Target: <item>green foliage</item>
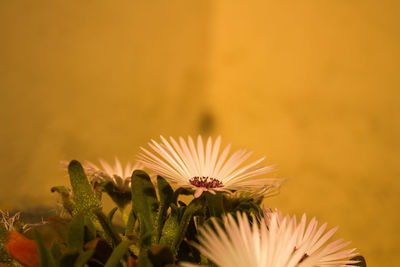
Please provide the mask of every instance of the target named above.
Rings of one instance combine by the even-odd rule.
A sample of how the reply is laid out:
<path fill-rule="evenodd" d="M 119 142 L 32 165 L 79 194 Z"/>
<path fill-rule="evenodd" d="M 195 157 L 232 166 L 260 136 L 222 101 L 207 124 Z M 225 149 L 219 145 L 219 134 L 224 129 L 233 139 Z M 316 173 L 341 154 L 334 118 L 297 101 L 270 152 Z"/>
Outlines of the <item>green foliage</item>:
<path fill-rule="evenodd" d="M 165 221 L 166 215 L 166 213 L 172 201 L 173 197 L 173 190 L 169 184 L 163 177 L 159 176 L 157 178 L 157 185 L 159 194 L 160 202 L 160 206 L 158 210 L 157 217 L 155 224 L 155 228 L 156 232 L 154 236 L 154 242 L 152 243 L 158 243 L 159 240 L 161 235 L 162 227 Z"/>
<path fill-rule="evenodd" d="M 141 248 L 145 248 L 151 245 L 152 236 L 154 232 L 154 226 L 156 221 L 157 213 L 159 205 L 156 194 L 155 189 L 148 175 L 144 172 L 140 170 L 136 170 L 132 175 L 131 181 L 132 189 L 132 208 L 139 221 L 140 229 L 140 244 Z"/>
<path fill-rule="evenodd" d="M 84 234 L 85 230 L 84 223 L 84 216 L 81 214 L 76 214 L 78 215 L 74 216 L 68 226 L 67 247 L 69 249 L 77 248 L 79 250 L 83 248 L 84 240 Z"/>
<path fill-rule="evenodd" d="M 68 170 L 70 177 L 70 181 L 73 191 L 73 199 L 75 203 L 75 208 L 73 211 L 73 215 L 80 213 L 86 214 L 90 214 L 93 209 L 101 209 L 102 205 L 96 196 L 87 178 L 81 165 L 78 161 L 74 160 L 69 163 Z"/>
<path fill-rule="evenodd" d="M 107 217 L 102 211 L 98 210 L 95 210 L 93 211 L 101 225 L 104 230 L 107 239 L 111 240 L 113 246 L 117 246 L 121 241 L 122 240 L 118 233 Z"/>
<path fill-rule="evenodd" d="M 131 192 L 121 192 L 112 182 L 106 182 L 100 185 L 107 193 L 117 206 L 107 212 L 103 212 L 99 187 L 95 190 L 88 180 L 80 163 L 72 160 L 68 168 L 72 191 L 64 186 L 53 187 L 52 191 L 60 194 L 64 208 L 71 217 L 65 218 L 54 216 L 47 218 L 48 224 L 53 230 L 57 237 L 51 242 L 45 242 L 52 245 L 47 247 L 40 234 L 34 231 L 42 267 L 84 267 L 125 267 L 129 266 L 148 267 L 159 267 L 176 266 L 177 262 L 182 261 L 209 264 L 208 260 L 192 245 L 197 239 L 198 229 L 207 224 L 214 228 L 210 221 L 221 222 L 224 215 L 231 213 L 235 217 L 237 211 L 246 213 L 251 220 L 262 212 L 259 199 L 252 199 L 250 195 L 236 198 L 220 192 L 213 194 L 205 191 L 201 197 L 192 199 L 188 204 L 180 200 L 180 195 L 193 195 L 193 190 L 183 188 L 179 188 L 174 191 L 168 182 L 161 176 L 157 176 L 157 185 L 154 186 L 149 176 L 141 170 L 134 171 L 131 177 Z M 9 262 L 13 260 L 8 254 L 4 246 L 8 230 L 0 223 L 0 262 Z M 124 223 L 123 227 L 114 225 L 113 221 L 118 209 L 121 213 Z M 352 259 L 360 262 L 352 266 L 366 267 L 365 259 L 360 255 Z"/>
<path fill-rule="evenodd" d="M 128 251 L 130 246 L 132 243 L 132 241 L 128 240 L 124 240 L 126 241 L 122 241 L 113 251 L 110 257 L 107 262 L 106 261 L 105 267 L 117 267 L 120 262 L 120 261 L 125 255 Z"/>
<path fill-rule="evenodd" d="M 42 267 L 53 267 L 57 266 L 55 261 L 52 255 L 53 253 L 50 252 L 45 245 L 40 235 L 36 230 L 35 233 L 35 239 L 38 247 L 40 258 L 40 262 Z"/>

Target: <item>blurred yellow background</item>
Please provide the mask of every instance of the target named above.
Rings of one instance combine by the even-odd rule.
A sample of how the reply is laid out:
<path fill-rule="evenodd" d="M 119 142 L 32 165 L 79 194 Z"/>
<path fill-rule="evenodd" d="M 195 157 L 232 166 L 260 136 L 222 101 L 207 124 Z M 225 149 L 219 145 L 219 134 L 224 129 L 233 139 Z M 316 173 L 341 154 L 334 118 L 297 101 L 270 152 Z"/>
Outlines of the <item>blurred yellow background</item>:
<path fill-rule="evenodd" d="M 266 205 L 300 215 L 304 212 L 341 228 L 336 236 L 353 241 L 352 245 L 365 255 L 370 266 L 393 266 L 397 264 L 400 217 L 397 207 L 400 203 L 399 175 L 400 135 L 400 49 L 400 1 L 344 0 L 275 1 L 261 0 L 239 1 L 174 1 L 0 1 L 0 79 L 1 157 L 0 208 L 25 207 L 55 204 L 56 197 L 49 192 L 50 186 L 67 184 L 68 180 L 59 163 L 64 159 L 95 160 L 100 157 L 111 160 L 117 155 L 123 162 L 134 160 L 139 146 L 160 135 L 222 135 L 225 144 L 232 142 L 236 148 L 245 147 L 255 151 L 256 156 L 268 155 L 267 163 L 276 166 L 275 176 L 289 178 L 279 196 L 266 200 Z"/>

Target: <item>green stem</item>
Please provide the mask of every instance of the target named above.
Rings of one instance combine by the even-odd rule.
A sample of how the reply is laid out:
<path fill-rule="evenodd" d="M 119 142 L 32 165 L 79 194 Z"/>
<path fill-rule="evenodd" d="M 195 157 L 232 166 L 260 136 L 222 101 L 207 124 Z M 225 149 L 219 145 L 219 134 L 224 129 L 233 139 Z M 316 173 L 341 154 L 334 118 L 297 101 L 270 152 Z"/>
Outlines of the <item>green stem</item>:
<path fill-rule="evenodd" d="M 123 206 L 118 206 L 118 208 L 121 214 L 122 219 L 126 227 L 128 225 L 129 215 L 129 210 L 131 209 L 126 209 L 127 205 Z"/>

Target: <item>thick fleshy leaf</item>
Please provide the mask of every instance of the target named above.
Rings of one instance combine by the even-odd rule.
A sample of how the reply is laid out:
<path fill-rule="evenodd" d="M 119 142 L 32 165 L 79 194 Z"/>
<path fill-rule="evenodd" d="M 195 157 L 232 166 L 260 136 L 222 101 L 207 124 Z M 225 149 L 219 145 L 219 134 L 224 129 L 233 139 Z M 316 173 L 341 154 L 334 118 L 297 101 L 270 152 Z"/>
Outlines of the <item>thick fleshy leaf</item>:
<path fill-rule="evenodd" d="M 129 235 L 128 234 L 133 232 L 134 230 L 135 225 L 137 217 L 136 219 L 136 217 L 132 209 L 130 213 L 129 214 L 129 215 L 125 231 L 125 235 Z"/>
<path fill-rule="evenodd" d="M 52 244 L 50 248 L 50 252 L 56 263 L 57 262 L 60 260 L 61 256 L 61 249 L 60 245 L 56 239 Z"/>
<path fill-rule="evenodd" d="M 195 200 L 194 198 L 186 208 L 184 213 L 180 221 L 176 236 L 172 245 L 172 249 L 177 249 L 182 241 L 186 234 L 187 229 L 189 225 L 190 221 L 195 214 L 203 208 L 202 202 L 202 198 L 196 198 Z"/>
<path fill-rule="evenodd" d="M 77 215 L 73 217 L 71 221 L 68 225 L 68 230 L 67 243 L 68 249 L 72 249 L 81 250 L 83 249 L 84 239 L 84 218 L 83 214 L 77 214 Z"/>
<path fill-rule="evenodd" d="M 84 243 L 86 243 L 96 238 L 97 236 L 97 231 L 95 226 L 91 219 L 89 217 L 85 217 L 84 219 L 85 223 L 84 241 Z"/>
<path fill-rule="evenodd" d="M 178 208 L 175 204 L 171 204 L 171 212 L 163 227 L 162 232 L 161 238 L 160 239 L 159 244 L 168 244 L 171 248 L 173 244 L 179 227 L 179 213 Z"/>
<path fill-rule="evenodd" d="M 92 249 L 84 251 L 82 251 L 80 252 L 78 257 L 75 262 L 74 267 L 81 267 L 85 266 L 85 265 L 89 260 L 91 258 L 95 251 Z"/>
<path fill-rule="evenodd" d="M 118 233 L 115 229 L 111 222 L 110 222 L 105 214 L 100 210 L 95 210 L 93 211 L 105 232 L 109 239 L 110 239 L 114 246 L 116 246 L 121 242 L 121 238 Z"/>
<path fill-rule="evenodd" d="M 108 214 L 107 217 L 110 222 L 112 222 L 113 216 L 114 218 L 115 213 L 118 209 L 118 207 L 114 207 Z"/>
<path fill-rule="evenodd" d="M 101 203 L 95 195 L 94 191 L 93 191 L 81 165 L 78 161 L 72 160 L 68 167 L 70 178 L 71 185 L 73 190 L 73 196 L 76 207 L 74 214 L 82 212 L 85 214 L 90 214 L 91 209 L 101 209 L 102 207 Z"/>
<path fill-rule="evenodd" d="M 16 231 L 9 231 L 8 236 L 5 246 L 9 255 L 11 256 L 17 261 L 25 266 L 30 267 L 40 267 L 40 257 L 39 253 L 38 244 L 33 240 L 31 240 Z"/>
<path fill-rule="evenodd" d="M 159 207 L 157 216 L 155 230 L 156 228 L 156 233 L 154 236 L 155 239 L 153 243 L 158 243 L 158 242 L 160 238 L 162 228 L 165 221 L 166 215 L 166 213 L 172 201 L 173 195 L 173 190 L 169 184 L 163 177 L 159 176 L 157 178 L 157 184 L 160 201 L 160 207 Z"/>
<path fill-rule="evenodd" d="M 128 240 L 124 240 L 114 249 L 110 257 L 107 262 L 106 261 L 105 267 L 115 267 L 119 265 L 120 261 L 123 257 L 128 251 L 130 246 L 132 243 L 132 241 Z"/>
<path fill-rule="evenodd" d="M 154 187 L 148 175 L 144 172 L 140 170 L 137 170 L 133 172 L 131 180 L 132 192 L 132 208 L 139 221 L 140 229 L 140 236 L 141 248 L 143 249 L 151 244 L 151 241 L 154 230 L 154 226 L 157 215 L 158 205 L 159 205 Z"/>
<path fill-rule="evenodd" d="M 40 256 L 40 266 L 43 267 L 56 267 L 56 264 L 54 259 L 52 255 L 45 245 L 40 235 L 37 231 L 34 232 L 35 236 L 35 239 Z"/>

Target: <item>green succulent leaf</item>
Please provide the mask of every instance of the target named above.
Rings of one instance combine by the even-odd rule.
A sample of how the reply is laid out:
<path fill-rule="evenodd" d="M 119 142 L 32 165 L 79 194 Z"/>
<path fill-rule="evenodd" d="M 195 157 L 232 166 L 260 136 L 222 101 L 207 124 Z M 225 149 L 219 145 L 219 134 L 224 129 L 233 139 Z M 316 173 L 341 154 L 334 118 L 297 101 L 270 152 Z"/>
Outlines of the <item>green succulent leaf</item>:
<path fill-rule="evenodd" d="M 133 232 L 134 230 L 135 224 L 137 219 L 132 209 L 130 213 L 129 214 L 129 215 L 125 231 L 125 235 L 126 235 Z"/>
<path fill-rule="evenodd" d="M 96 196 L 88 180 L 80 163 L 76 160 L 72 160 L 68 167 L 68 171 L 70 176 L 70 180 L 73 191 L 73 196 L 76 208 L 73 214 L 80 213 L 90 214 L 92 209 L 101 209 L 102 207 L 101 203 Z"/>
<path fill-rule="evenodd" d="M 95 251 L 92 249 L 84 251 L 83 251 L 79 253 L 79 255 L 76 260 L 74 264 L 74 267 L 83 267 L 89 260 L 93 255 Z"/>
<path fill-rule="evenodd" d="M 144 248 L 150 245 L 154 229 L 154 225 L 156 220 L 158 207 L 159 205 L 154 187 L 148 175 L 144 172 L 140 170 L 137 170 L 133 172 L 131 180 L 132 192 L 132 208 L 139 221 L 140 229 L 140 237 L 141 247 Z"/>
<path fill-rule="evenodd" d="M 97 231 L 95 226 L 91 219 L 89 217 L 85 217 L 84 219 L 85 223 L 85 227 L 84 242 L 86 243 L 96 238 L 97 234 Z"/>
<path fill-rule="evenodd" d="M 48 249 L 46 247 L 40 235 L 36 229 L 35 228 L 34 234 L 38 249 L 40 257 L 41 267 L 56 267 L 56 264 L 54 259 L 52 255 Z"/>
<path fill-rule="evenodd" d="M 114 249 L 110 257 L 107 262 L 106 261 L 105 267 L 115 267 L 119 265 L 120 261 L 128 251 L 130 246 L 132 245 L 132 241 L 128 240 L 124 240 Z"/>
<path fill-rule="evenodd" d="M 83 249 L 84 239 L 84 230 L 85 232 L 84 223 L 84 218 L 83 214 L 78 214 L 73 217 L 71 221 L 68 225 L 67 246 L 70 249 L 74 249 L 81 250 Z"/>
<path fill-rule="evenodd" d="M 159 176 L 157 178 L 157 185 L 159 194 L 160 202 L 160 207 L 159 207 L 157 216 L 155 230 L 156 228 L 156 233 L 154 236 L 155 239 L 153 243 L 158 243 L 158 242 L 160 238 L 163 225 L 165 221 L 166 213 L 169 207 L 172 202 L 173 194 L 173 190 L 169 184 L 163 177 Z"/>
<path fill-rule="evenodd" d="M 179 248 L 179 246 L 186 234 L 187 229 L 189 225 L 190 221 L 195 214 L 196 213 L 200 211 L 203 207 L 202 200 L 201 198 L 197 198 L 193 200 L 192 200 L 185 210 L 179 224 L 176 235 L 171 247 L 175 249 Z"/>
<path fill-rule="evenodd" d="M 115 214 L 115 213 L 118 209 L 118 207 L 114 207 L 108 214 L 107 217 L 110 222 L 112 222 L 113 217 Z"/>
<path fill-rule="evenodd" d="M 110 239 L 114 246 L 117 246 L 121 241 L 122 240 L 120 236 L 112 224 L 104 213 L 100 210 L 95 210 L 93 211 L 105 232 L 109 239 Z"/>
<path fill-rule="evenodd" d="M 171 248 L 172 246 L 175 238 L 177 234 L 177 231 L 179 227 L 179 213 L 178 208 L 175 204 L 171 204 L 171 212 L 163 227 L 162 232 L 161 238 L 160 239 L 159 244 L 168 244 Z"/>
<path fill-rule="evenodd" d="M 56 263 L 57 262 L 60 260 L 61 256 L 61 249 L 60 245 L 56 239 L 52 244 L 50 248 L 50 252 Z"/>

